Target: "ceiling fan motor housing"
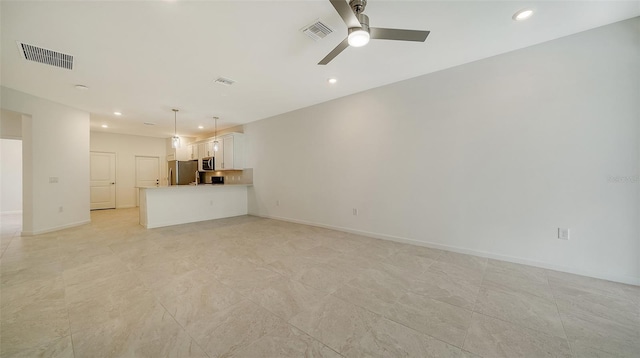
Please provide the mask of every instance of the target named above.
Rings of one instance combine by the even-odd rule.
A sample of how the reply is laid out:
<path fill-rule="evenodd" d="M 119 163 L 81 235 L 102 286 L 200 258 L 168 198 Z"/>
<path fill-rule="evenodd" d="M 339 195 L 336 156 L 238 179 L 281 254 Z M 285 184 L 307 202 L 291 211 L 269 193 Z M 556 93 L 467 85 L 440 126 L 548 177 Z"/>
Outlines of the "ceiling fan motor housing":
<path fill-rule="evenodd" d="M 356 16 L 361 25 L 361 29 L 367 32 L 369 32 L 369 20 L 368 16 L 362 13 L 358 13 L 360 14 L 356 14 Z M 353 28 L 354 30 L 358 30 L 358 28 Z M 353 29 L 349 29 L 350 32 Z"/>
<path fill-rule="evenodd" d="M 361 13 L 364 12 L 367 2 L 367 0 L 351 0 L 349 3 L 349 5 L 353 10 L 356 15 Z"/>

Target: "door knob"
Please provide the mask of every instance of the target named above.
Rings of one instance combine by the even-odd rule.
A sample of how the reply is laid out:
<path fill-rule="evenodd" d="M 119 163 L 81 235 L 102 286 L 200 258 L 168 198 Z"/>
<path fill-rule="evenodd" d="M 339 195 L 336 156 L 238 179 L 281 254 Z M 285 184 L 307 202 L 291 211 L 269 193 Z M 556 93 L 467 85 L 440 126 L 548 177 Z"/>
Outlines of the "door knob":
<path fill-rule="evenodd" d="M 115 182 L 111 182 L 111 185 L 115 185 Z"/>

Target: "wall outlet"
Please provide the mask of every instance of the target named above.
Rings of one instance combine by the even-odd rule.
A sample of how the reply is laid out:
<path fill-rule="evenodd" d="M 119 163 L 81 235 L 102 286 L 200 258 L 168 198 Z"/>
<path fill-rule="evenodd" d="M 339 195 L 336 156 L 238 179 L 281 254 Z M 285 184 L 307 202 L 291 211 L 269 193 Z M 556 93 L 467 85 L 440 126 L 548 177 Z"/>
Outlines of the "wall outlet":
<path fill-rule="evenodd" d="M 63 211 L 63 206 L 59 206 L 58 211 L 60 213 L 64 212 Z"/>
<path fill-rule="evenodd" d="M 49 177 L 49 183 L 58 183 L 59 179 L 58 177 Z"/>
<path fill-rule="evenodd" d="M 356 208 L 354 208 L 353 211 L 352 210 L 354 216 L 357 216 L 358 214 L 358 209 Z"/>
<path fill-rule="evenodd" d="M 210 206 L 213 206 L 213 200 L 210 200 Z"/>
<path fill-rule="evenodd" d="M 276 206 L 280 206 L 280 201 L 278 200 L 276 200 Z"/>
<path fill-rule="evenodd" d="M 567 228 L 558 228 L 558 239 L 565 240 L 569 240 L 570 238 L 570 230 Z"/>

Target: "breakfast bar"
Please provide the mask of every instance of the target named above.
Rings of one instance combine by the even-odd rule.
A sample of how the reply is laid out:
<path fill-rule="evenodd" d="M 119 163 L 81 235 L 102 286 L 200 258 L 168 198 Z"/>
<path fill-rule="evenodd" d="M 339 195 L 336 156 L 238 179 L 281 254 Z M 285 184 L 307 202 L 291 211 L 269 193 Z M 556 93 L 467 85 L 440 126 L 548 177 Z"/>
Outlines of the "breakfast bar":
<path fill-rule="evenodd" d="M 162 187 L 140 187 L 140 212 L 139 219 L 141 225 L 148 229 L 195 222 L 245 215 L 248 213 L 247 198 L 247 187 L 251 184 L 230 184 L 220 185 L 203 184 L 199 185 L 185 185 Z"/>

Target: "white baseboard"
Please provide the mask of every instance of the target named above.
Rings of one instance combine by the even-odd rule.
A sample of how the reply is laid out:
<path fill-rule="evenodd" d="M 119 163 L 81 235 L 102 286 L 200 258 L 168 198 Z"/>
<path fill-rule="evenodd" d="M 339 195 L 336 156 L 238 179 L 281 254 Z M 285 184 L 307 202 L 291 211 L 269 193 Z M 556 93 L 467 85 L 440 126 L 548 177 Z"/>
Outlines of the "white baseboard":
<path fill-rule="evenodd" d="M 594 272 L 577 268 L 532 260 L 524 258 L 508 256 L 458 247 L 394 236 L 323 224 L 301 220 L 275 216 L 250 213 L 250 215 L 289 222 L 325 228 L 355 234 L 380 239 L 426 247 L 471 255 L 526 265 L 563 272 L 628 284 L 640 286 L 640 277 L 629 276 L 610 273 Z"/>
<path fill-rule="evenodd" d="M 84 221 L 78 222 L 65 225 L 56 227 L 39 230 L 33 231 L 23 231 L 21 232 L 21 236 L 31 236 L 43 234 L 57 231 L 65 229 L 79 226 L 87 224 L 91 222 L 91 220 L 86 220 Z"/>
<path fill-rule="evenodd" d="M 24 212 L 21 210 L 18 210 L 14 211 L 4 211 L 0 212 L 0 215 L 10 215 L 21 214 Z"/>

